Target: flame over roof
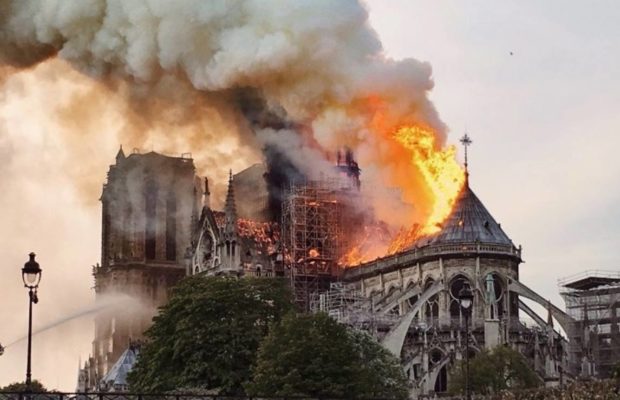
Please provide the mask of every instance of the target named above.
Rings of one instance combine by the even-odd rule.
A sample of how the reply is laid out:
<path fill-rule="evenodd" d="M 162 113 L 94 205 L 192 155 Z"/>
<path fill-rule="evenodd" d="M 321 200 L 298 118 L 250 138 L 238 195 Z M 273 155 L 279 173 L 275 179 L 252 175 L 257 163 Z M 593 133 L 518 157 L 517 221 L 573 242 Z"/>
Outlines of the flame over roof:
<path fill-rule="evenodd" d="M 435 234 L 423 237 L 417 240 L 413 245 L 418 247 L 432 244 L 451 243 L 477 242 L 494 244 L 513 245 L 512 241 L 471 189 L 467 180 L 455 203 L 453 210 L 445 221 L 440 226 L 440 231 Z"/>

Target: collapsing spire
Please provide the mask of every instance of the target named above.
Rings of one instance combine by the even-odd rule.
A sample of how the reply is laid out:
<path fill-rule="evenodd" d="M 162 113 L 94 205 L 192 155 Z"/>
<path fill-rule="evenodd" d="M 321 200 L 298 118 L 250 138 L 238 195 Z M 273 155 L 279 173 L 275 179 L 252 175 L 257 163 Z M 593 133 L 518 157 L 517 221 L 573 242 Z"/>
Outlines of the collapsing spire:
<path fill-rule="evenodd" d="M 229 173 L 229 178 L 228 189 L 225 204 L 225 233 L 236 233 L 237 221 L 237 217 L 234 193 L 232 169 Z"/>

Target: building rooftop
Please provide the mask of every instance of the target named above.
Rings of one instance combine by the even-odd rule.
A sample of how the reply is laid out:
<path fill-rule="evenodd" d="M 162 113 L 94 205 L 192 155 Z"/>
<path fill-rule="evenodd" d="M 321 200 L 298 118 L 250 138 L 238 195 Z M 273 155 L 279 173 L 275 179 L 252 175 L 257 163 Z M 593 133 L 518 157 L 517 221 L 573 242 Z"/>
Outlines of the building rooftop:
<path fill-rule="evenodd" d="M 423 237 L 413 245 L 419 247 L 433 244 L 468 243 L 477 242 L 494 244 L 513 245 L 512 241 L 507 235 L 475 194 L 471 189 L 467 180 L 457 199 L 453 210 L 449 217 L 442 223 L 440 231 L 434 235 Z"/>
<path fill-rule="evenodd" d="M 592 270 L 587 270 L 580 273 L 558 280 L 559 285 L 567 289 L 580 290 L 589 290 L 608 285 L 620 282 L 620 272 L 614 271 Z"/>

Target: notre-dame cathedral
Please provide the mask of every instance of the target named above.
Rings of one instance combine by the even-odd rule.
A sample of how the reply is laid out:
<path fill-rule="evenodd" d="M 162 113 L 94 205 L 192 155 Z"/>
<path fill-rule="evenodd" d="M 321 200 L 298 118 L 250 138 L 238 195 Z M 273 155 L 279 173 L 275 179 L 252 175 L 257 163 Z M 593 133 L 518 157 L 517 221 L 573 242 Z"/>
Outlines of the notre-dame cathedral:
<path fill-rule="evenodd" d="M 347 202 L 358 196 L 360 169 L 349 152 L 334 165 L 334 176 L 322 182 L 305 182 L 291 187 L 282 203 L 282 215 L 276 222 L 264 216 L 268 201 L 263 166 L 255 165 L 230 177 L 222 211 L 211 209 L 208 179 L 198 178 L 191 156 L 171 157 L 152 152 L 143 154 L 136 151 L 126 156 L 121 148 L 108 174 L 101 198 L 102 208 L 101 264 L 94 267 L 95 289 L 98 301 L 118 297 L 122 300 L 96 315 L 92 354 L 79 373 L 78 390 L 126 391 L 126 373 L 137 357 L 141 340 L 159 306 L 165 304 L 170 289 L 185 275 L 278 276 L 290 280 L 296 302 L 302 311 L 323 311 L 342 322 L 370 332 L 388 349 L 399 357 L 410 381 L 412 397 L 446 392 L 450 368 L 466 354 L 473 356 L 483 349 L 503 345 L 519 350 L 546 384 L 553 385 L 580 374 L 588 360 L 571 359 L 567 341 L 554 324 L 554 319 L 571 338 L 572 318 L 518 281 L 522 250 L 512 241 L 472 191 L 468 177 L 451 214 L 437 233 L 420 238 L 402 251 L 359 265 L 343 265 L 342 256 L 359 225 Z M 457 293 L 467 285 L 474 294 L 469 333 L 465 334 Z M 540 303 L 547 311 L 547 316 L 539 316 L 522 299 Z M 530 316 L 530 324 L 524 323 L 523 316 Z"/>

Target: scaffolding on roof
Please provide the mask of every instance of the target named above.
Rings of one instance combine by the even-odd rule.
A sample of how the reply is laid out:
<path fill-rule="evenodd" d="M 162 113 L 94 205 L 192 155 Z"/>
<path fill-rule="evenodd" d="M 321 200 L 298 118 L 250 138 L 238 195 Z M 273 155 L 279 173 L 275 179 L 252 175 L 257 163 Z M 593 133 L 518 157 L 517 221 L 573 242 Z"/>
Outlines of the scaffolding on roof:
<path fill-rule="evenodd" d="M 283 203 L 282 222 L 282 238 L 286 252 L 285 260 L 290 268 L 291 282 L 296 302 L 303 311 L 309 311 L 311 294 L 327 290 L 330 284 L 339 274 L 338 261 L 348 247 L 348 236 L 345 232 L 345 221 L 347 198 L 350 194 L 349 189 L 341 179 L 324 179 L 292 185 Z"/>

